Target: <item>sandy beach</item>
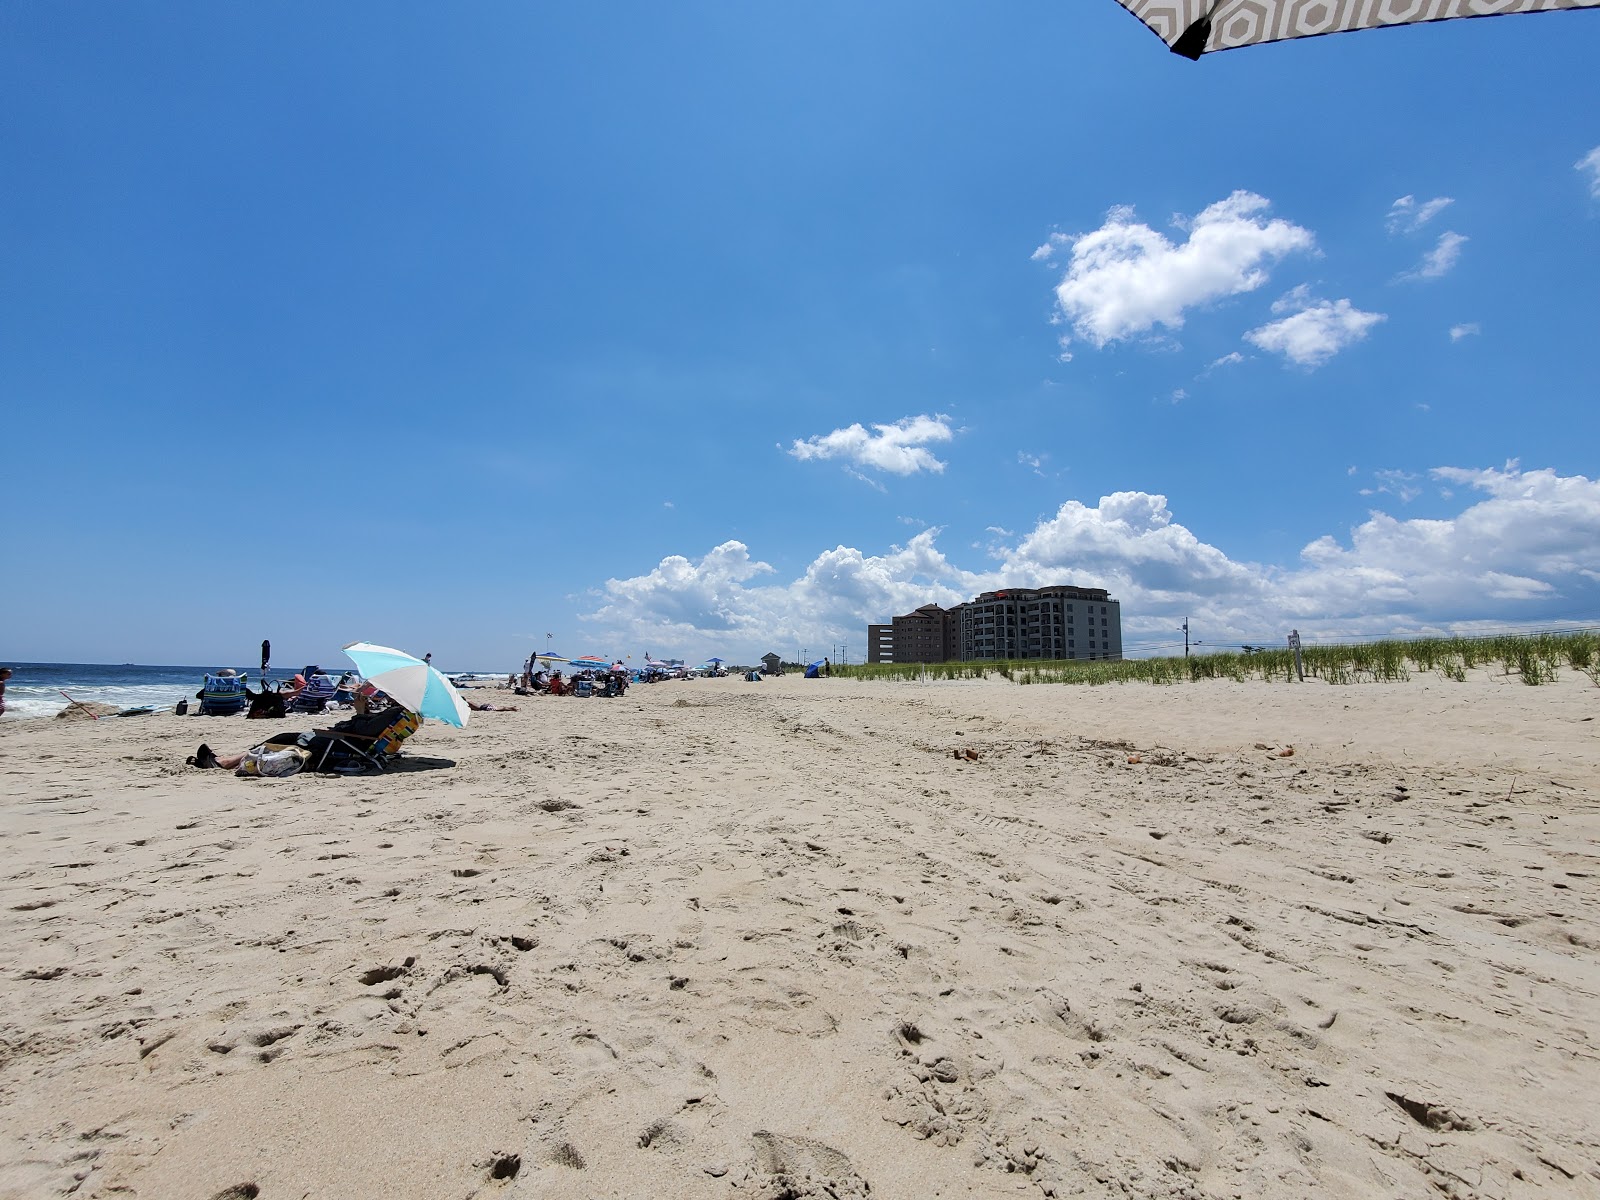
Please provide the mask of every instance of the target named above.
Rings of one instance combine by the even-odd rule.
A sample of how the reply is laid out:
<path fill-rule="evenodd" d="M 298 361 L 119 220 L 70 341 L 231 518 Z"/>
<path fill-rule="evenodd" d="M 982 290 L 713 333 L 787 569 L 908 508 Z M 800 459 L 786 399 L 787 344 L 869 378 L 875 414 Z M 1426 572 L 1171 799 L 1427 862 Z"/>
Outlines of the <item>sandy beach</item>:
<path fill-rule="evenodd" d="M 1479 669 L 1463 684 L 1428 675 L 1393 684 L 1040 685 L 723 679 L 635 687 L 618 701 L 474 694 L 521 709 L 476 715 L 464 731 L 429 723 L 389 775 L 254 780 L 182 765 L 198 742 L 233 751 L 283 724 L 169 715 L 93 721 L 0 721 L 0 1049 L 0 1197 L 260 1199 L 480 1197 L 923 1198 L 927 1197 L 1600 1197 L 1600 690 L 1576 671 L 1538 688 Z"/>

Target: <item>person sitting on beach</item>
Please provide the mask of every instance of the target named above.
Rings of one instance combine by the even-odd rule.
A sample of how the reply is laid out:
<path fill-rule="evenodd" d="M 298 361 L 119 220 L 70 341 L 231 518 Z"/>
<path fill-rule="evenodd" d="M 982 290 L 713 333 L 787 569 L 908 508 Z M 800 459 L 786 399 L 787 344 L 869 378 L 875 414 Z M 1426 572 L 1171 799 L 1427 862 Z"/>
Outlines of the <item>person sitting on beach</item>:
<path fill-rule="evenodd" d="M 238 769 L 248 753 L 294 746 L 302 747 L 310 751 L 312 764 L 319 763 L 327 750 L 344 734 L 363 739 L 375 739 L 407 714 L 407 710 L 396 706 L 380 708 L 372 704 L 372 697 L 362 694 L 356 697 L 356 715 L 327 729 L 318 729 L 309 734 L 298 731 L 288 731 L 266 739 L 247 750 L 234 755 L 218 756 L 203 742 L 196 753 L 185 760 L 187 764 L 202 768 Z"/>
<path fill-rule="evenodd" d="M 360 684 L 360 677 L 356 672 L 348 671 L 343 673 L 337 682 L 333 702 L 341 706 L 353 706 L 356 698 L 356 690 Z"/>
<path fill-rule="evenodd" d="M 548 684 L 548 694 L 553 695 L 561 695 L 565 693 L 567 689 L 562 677 L 562 673 L 558 670 L 550 678 Z"/>

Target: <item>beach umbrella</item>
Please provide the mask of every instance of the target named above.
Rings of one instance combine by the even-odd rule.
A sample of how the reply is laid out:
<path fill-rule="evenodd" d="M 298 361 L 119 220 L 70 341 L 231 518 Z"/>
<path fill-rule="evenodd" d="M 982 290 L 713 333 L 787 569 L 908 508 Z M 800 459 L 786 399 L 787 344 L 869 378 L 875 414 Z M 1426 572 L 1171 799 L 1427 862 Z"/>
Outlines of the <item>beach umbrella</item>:
<path fill-rule="evenodd" d="M 465 700 L 442 674 L 428 663 L 404 652 L 387 647 L 361 642 L 345 645 L 344 650 L 372 686 L 382 691 L 403 707 L 423 717 L 432 717 L 460 728 L 468 722 L 470 711 Z"/>
<path fill-rule="evenodd" d="M 1117 0 L 1163 40 L 1174 53 L 1196 61 L 1202 54 L 1262 43 L 1366 29 L 1452 19 L 1600 7 L 1600 0 Z"/>
<path fill-rule="evenodd" d="M 535 660 L 542 665 L 548 666 L 568 663 L 570 661 L 566 657 L 551 653 L 535 655 Z"/>
<path fill-rule="evenodd" d="M 609 668 L 612 660 L 596 655 L 583 655 L 570 660 L 572 666 L 582 669 L 592 669 L 605 670 Z"/>

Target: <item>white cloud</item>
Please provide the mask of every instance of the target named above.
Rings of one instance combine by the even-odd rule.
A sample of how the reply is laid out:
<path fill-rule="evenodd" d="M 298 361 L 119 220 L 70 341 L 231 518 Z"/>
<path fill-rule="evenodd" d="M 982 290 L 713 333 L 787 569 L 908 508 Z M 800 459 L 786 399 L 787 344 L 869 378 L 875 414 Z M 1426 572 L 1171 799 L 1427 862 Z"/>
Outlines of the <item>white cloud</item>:
<path fill-rule="evenodd" d="M 1173 390 L 1170 396 L 1171 402 L 1176 405 L 1188 398 L 1187 390 L 1183 388 L 1178 388 Z"/>
<path fill-rule="evenodd" d="M 842 545 L 818 555 L 799 577 L 786 583 L 764 583 L 773 568 L 751 559 L 747 546 L 737 540 L 723 543 L 697 562 L 677 555 L 665 559 L 651 572 L 634 578 L 606 580 L 596 609 L 584 617 L 618 644 L 689 653 L 723 653 L 753 661 L 769 649 L 786 655 L 833 640 L 861 645 L 867 624 L 930 602 L 954 604 L 981 590 L 985 577 L 954 567 L 935 546 L 938 527 L 918 532 L 907 545 L 875 557 Z"/>
<path fill-rule="evenodd" d="M 1600 611 L 1600 574 L 1593 566 L 1593 547 L 1600 543 L 1600 481 L 1543 470 L 1522 471 L 1514 461 L 1501 469 L 1435 468 L 1427 473 L 1436 483 L 1466 488 L 1474 499 L 1451 517 L 1402 520 L 1375 510 L 1344 539 L 1327 534 L 1309 542 L 1293 565 L 1267 565 L 1236 561 L 1177 521 L 1160 494 L 1131 491 L 1104 496 L 1094 507 L 1070 500 L 1007 548 L 989 549 L 997 564 L 980 573 L 952 564 L 936 547 L 937 527 L 877 557 L 842 545 L 819 555 L 793 580 L 781 581 L 740 542 L 726 542 L 697 562 L 673 555 L 643 577 L 608 580 L 588 621 L 634 651 L 717 653 L 751 661 L 769 649 L 788 654 L 836 641 L 860 647 L 867 625 L 931 601 L 949 605 L 992 588 L 1065 582 L 1108 588 L 1123 604 L 1125 642 L 1171 639 L 1171 627 L 1188 615 L 1210 645 L 1278 639 L 1293 625 L 1309 636 L 1342 637 L 1466 629 L 1477 623 L 1552 622 Z M 1385 471 L 1393 487 L 1411 487 L 1415 475 Z"/>
<path fill-rule="evenodd" d="M 1475 336 L 1481 333 L 1481 328 L 1477 322 L 1453 325 L 1448 332 L 1452 342 L 1456 342 L 1470 336 Z"/>
<path fill-rule="evenodd" d="M 1440 237 L 1435 247 L 1425 255 L 1417 267 L 1397 277 L 1399 281 L 1418 281 L 1439 278 L 1448 273 L 1458 261 L 1462 246 L 1470 239 L 1452 231 L 1445 231 Z"/>
<path fill-rule="evenodd" d="M 1374 471 L 1374 476 L 1377 481 L 1373 486 L 1360 489 L 1360 495 L 1392 494 L 1403 503 L 1408 503 L 1422 494 L 1422 489 L 1417 485 L 1418 475 L 1393 469 Z"/>
<path fill-rule="evenodd" d="M 1020 450 L 1017 455 L 1018 463 L 1030 469 L 1037 475 L 1044 477 L 1044 466 L 1049 454 L 1034 455 Z"/>
<path fill-rule="evenodd" d="M 1273 312 L 1291 312 L 1288 316 L 1247 332 L 1245 339 L 1262 350 L 1282 354 L 1291 362 L 1311 370 L 1322 365 L 1338 352 L 1364 339 L 1371 328 L 1387 318 L 1384 314 L 1364 312 L 1353 307 L 1348 298 L 1332 302 L 1315 299 L 1303 285 L 1273 304 Z"/>
<path fill-rule="evenodd" d="M 1073 335 L 1096 346 L 1147 333 L 1159 324 L 1170 330 L 1182 327 L 1188 309 L 1259 288 L 1269 279 L 1268 267 L 1289 253 L 1315 251 L 1313 233 L 1286 220 L 1265 218 L 1270 201 L 1250 192 L 1238 191 L 1207 208 L 1187 224 L 1188 239 L 1180 245 L 1135 219 L 1132 208 L 1115 207 L 1099 230 L 1074 238 L 1058 234 L 1033 253 L 1036 260 L 1049 261 L 1070 248 L 1068 269 L 1056 289 L 1058 319 L 1070 325 Z"/>
<path fill-rule="evenodd" d="M 1237 365 L 1246 361 L 1244 354 L 1234 351 L 1215 359 L 1208 365 L 1203 374 L 1207 374 L 1223 367 Z"/>
<path fill-rule="evenodd" d="M 908 417 L 892 424 L 872 426 L 872 433 L 858 423 L 793 443 L 787 453 L 800 460 L 841 459 L 858 467 L 907 476 L 923 471 L 941 473 L 947 466 L 925 447 L 931 443 L 948 442 L 955 436 L 946 416 L 937 414 Z"/>
<path fill-rule="evenodd" d="M 1590 196 L 1595 199 L 1600 199 L 1600 146 L 1598 146 L 1573 165 L 1581 173 L 1588 173 L 1588 185 Z"/>
<path fill-rule="evenodd" d="M 1513 461 L 1500 471 L 1441 467 L 1428 472 L 1435 480 L 1468 486 L 1487 496 L 1451 519 L 1401 521 L 1378 511 L 1353 530 L 1348 549 L 1325 536 L 1305 547 L 1302 572 L 1286 581 L 1285 597 L 1331 614 L 1342 611 L 1368 631 L 1381 632 L 1407 622 L 1437 625 L 1470 620 L 1556 619 L 1592 613 L 1600 596 L 1600 586 L 1584 574 L 1600 536 L 1600 483 L 1581 476 L 1562 477 L 1549 470 L 1522 472 Z M 1522 607 L 1507 602 L 1538 600 L 1543 605 Z"/>
<path fill-rule="evenodd" d="M 1407 195 L 1395 200 L 1385 219 L 1386 227 L 1391 234 L 1410 233 L 1419 230 L 1440 212 L 1454 202 L 1450 197 L 1438 197 L 1419 204 L 1414 196 Z"/>

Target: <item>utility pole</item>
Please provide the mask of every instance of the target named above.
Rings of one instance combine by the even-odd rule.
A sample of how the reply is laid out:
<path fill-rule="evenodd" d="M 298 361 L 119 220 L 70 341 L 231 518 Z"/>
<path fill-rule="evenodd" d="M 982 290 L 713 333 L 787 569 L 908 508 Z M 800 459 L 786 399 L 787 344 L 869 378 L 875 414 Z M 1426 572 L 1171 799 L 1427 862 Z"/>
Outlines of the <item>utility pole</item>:
<path fill-rule="evenodd" d="M 1185 640 L 1185 658 L 1189 657 L 1190 653 L 1189 630 L 1189 619 L 1187 615 L 1181 627 Z"/>

